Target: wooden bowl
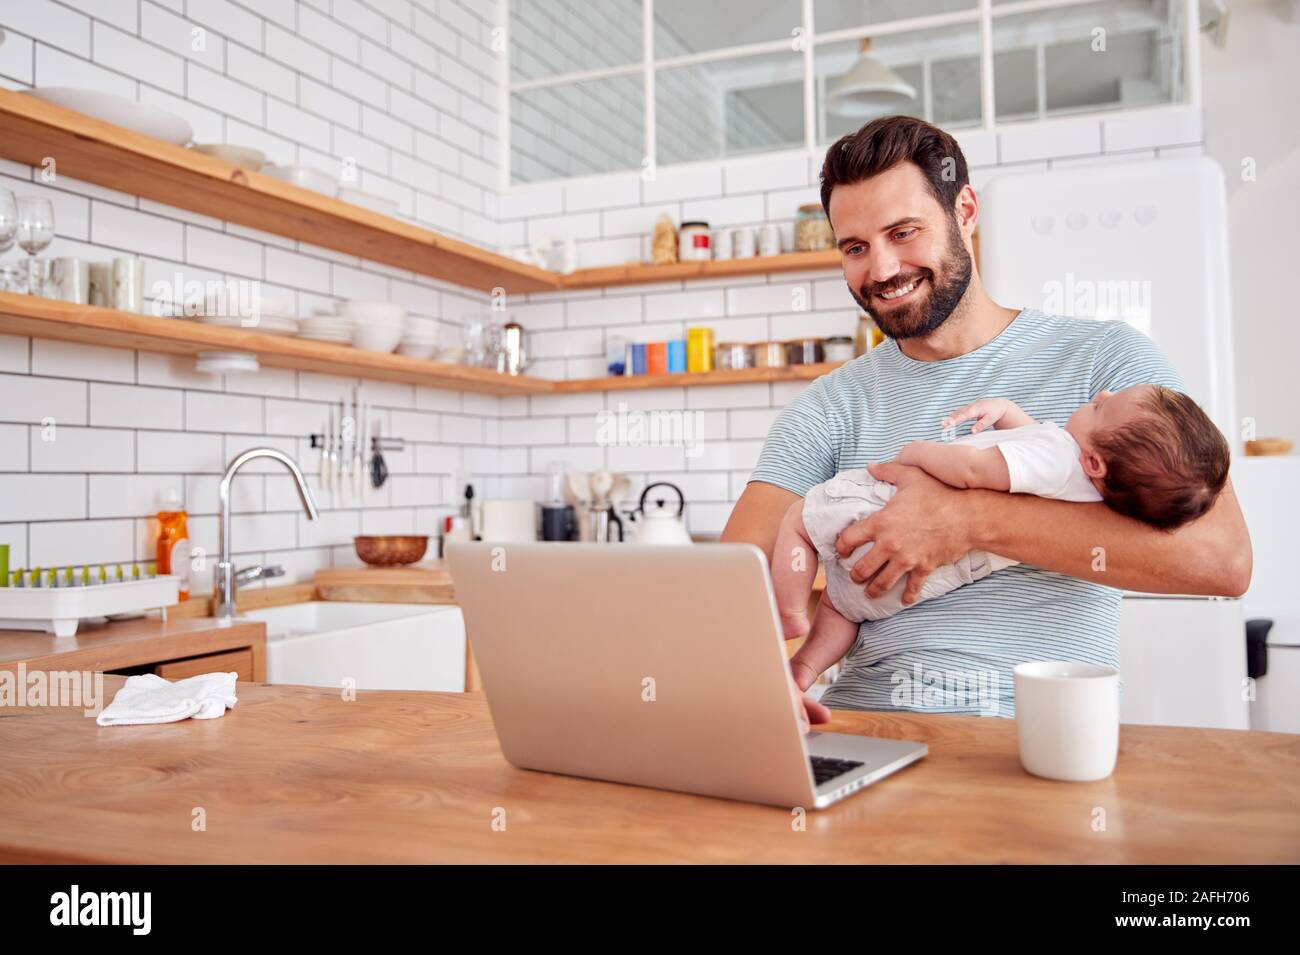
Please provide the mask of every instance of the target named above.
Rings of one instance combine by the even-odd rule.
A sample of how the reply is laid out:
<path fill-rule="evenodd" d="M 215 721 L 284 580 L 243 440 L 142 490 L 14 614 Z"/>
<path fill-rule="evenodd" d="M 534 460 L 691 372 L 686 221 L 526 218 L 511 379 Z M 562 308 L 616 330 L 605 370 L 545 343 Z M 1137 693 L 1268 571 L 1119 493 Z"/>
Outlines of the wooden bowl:
<path fill-rule="evenodd" d="M 1292 441 L 1280 438 L 1263 438 L 1245 441 L 1246 456 L 1263 456 L 1286 455 L 1290 453 L 1294 445 Z"/>
<path fill-rule="evenodd" d="M 404 535 L 384 535 L 382 536 L 354 536 L 354 546 L 358 557 L 367 565 L 378 566 L 395 566 L 411 564 L 417 562 L 423 558 L 427 550 L 428 536 Z"/>

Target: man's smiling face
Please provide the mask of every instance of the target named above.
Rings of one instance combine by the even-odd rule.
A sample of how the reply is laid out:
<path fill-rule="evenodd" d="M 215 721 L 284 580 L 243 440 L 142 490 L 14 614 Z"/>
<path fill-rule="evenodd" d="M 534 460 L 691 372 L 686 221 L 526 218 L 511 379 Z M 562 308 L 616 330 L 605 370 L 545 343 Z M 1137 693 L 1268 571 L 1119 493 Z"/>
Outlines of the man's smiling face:
<path fill-rule="evenodd" d="M 843 269 L 852 295 L 886 335 L 896 339 L 927 336 L 951 316 L 970 284 L 972 264 L 952 210 L 944 210 L 931 192 L 920 168 L 911 162 L 903 162 L 860 182 L 834 187 L 829 200 L 829 217 L 842 255 Z"/>

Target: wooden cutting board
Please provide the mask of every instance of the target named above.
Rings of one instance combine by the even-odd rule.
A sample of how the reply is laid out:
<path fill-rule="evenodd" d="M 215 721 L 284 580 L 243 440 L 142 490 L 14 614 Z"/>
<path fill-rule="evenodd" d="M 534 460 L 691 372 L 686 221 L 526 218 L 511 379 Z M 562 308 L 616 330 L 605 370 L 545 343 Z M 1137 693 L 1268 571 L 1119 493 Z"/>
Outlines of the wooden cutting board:
<path fill-rule="evenodd" d="M 319 599 L 326 600 L 399 603 L 453 604 L 455 600 L 450 572 L 443 560 L 428 560 L 412 565 L 396 567 L 374 567 L 370 566 L 320 569 L 316 571 L 314 579 Z"/>

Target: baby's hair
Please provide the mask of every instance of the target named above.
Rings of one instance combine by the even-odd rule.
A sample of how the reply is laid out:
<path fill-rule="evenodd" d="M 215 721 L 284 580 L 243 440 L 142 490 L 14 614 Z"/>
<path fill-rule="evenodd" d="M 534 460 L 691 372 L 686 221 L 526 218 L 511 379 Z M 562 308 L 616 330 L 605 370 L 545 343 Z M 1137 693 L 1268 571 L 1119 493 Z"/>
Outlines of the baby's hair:
<path fill-rule="evenodd" d="M 1102 481 L 1102 497 L 1112 509 L 1158 527 L 1173 529 L 1197 518 L 1208 510 L 1226 483 L 1231 455 L 1223 435 L 1199 406 L 1185 394 L 1154 384 L 1142 400 L 1144 414 L 1135 420 L 1092 436 L 1092 442 L 1106 462 L 1106 474 Z"/>

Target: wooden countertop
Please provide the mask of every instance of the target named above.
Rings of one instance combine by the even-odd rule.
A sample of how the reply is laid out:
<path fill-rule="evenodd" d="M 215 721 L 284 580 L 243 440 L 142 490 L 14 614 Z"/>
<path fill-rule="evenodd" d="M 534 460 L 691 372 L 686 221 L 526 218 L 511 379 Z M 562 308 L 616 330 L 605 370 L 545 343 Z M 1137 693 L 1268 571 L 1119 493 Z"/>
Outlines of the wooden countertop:
<path fill-rule="evenodd" d="M 1104 782 L 1073 784 L 1032 778 L 1018 764 L 1014 722 L 995 718 L 839 712 L 831 729 L 925 741 L 929 757 L 826 811 L 808 813 L 806 832 L 793 831 L 788 810 L 518 770 L 503 761 L 482 695 L 371 691 L 347 703 L 332 689 L 239 684 L 239 705 L 217 720 L 103 729 L 76 709 L 0 709 L 0 861 L 172 862 L 859 862 L 1300 863 L 1300 735 L 1124 726 L 1117 771 Z M 196 807 L 205 811 L 205 832 L 190 828 Z M 493 831 L 494 812 L 505 809 L 505 831 Z M 1105 812 L 1105 831 L 1094 831 L 1099 808 Z M 121 678 L 107 677 L 106 695 L 116 691 Z"/>
<path fill-rule="evenodd" d="M 211 617 L 178 618 L 173 614 L 166 622 L 155 616 L 98 625 L 82 624 L 74 636 L 61 638 L 48 633 L 25 630 L 0 630 L 0 669 L 13 669 L 22 661 L 29 670 L 49 668 L 64 670 L 115 670 L 153 662 L 206 655 L 236 649 L 249 648 L 260 665 L 265 653 L 265 623 L 248 619 L 237 619 L 224 626 Z"/>

